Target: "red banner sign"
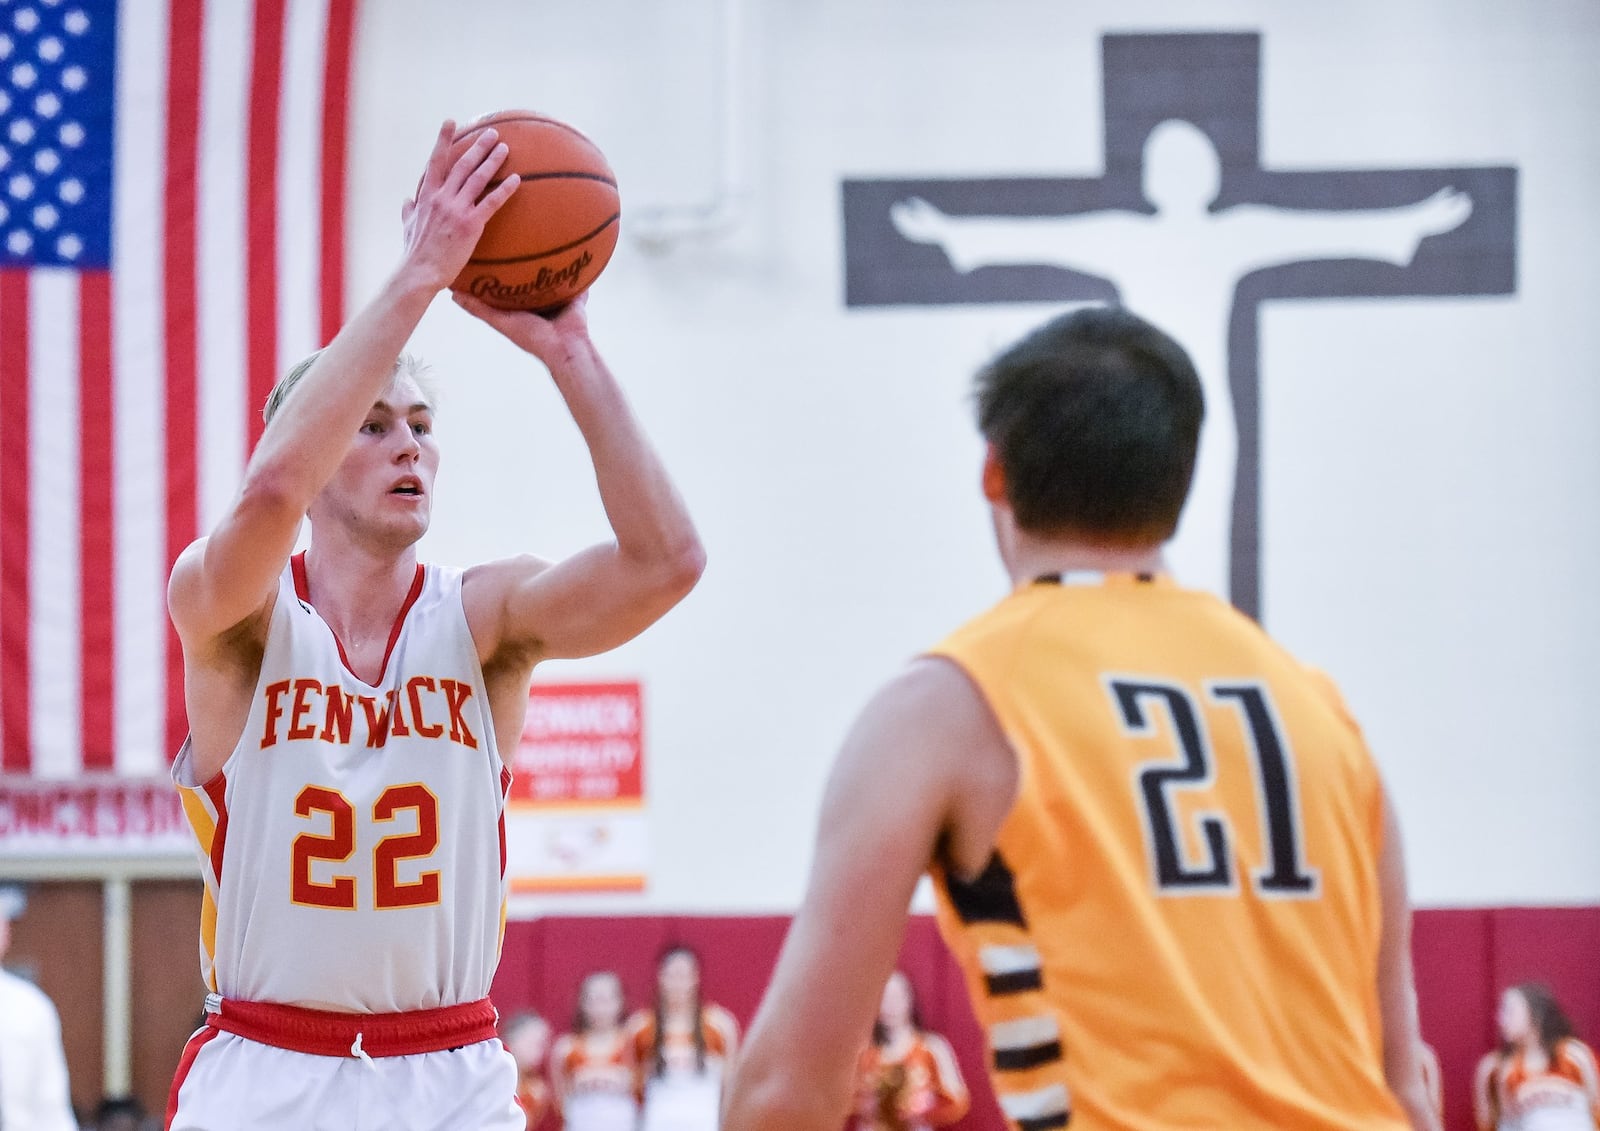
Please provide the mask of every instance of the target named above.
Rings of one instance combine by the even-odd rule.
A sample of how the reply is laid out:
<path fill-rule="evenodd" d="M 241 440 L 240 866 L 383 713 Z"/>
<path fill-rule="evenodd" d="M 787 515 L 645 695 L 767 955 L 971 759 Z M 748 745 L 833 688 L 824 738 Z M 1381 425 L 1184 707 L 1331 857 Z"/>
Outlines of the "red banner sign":
<path fill-rule="evenodd" d="M 190 847 L 190 834 L 176 787 L 168 780 L 77 779 L 55 782 L 20 777 L 0 779 L 0 857 L 82 852 L 113 853 L 186 852 Z"/>
<path fill-rule="evenodd" d="M 514 803 L 542 805 L 643 805 L 642 700 L 638 682 L 533 685 L 522 740 L 512 760 L 514 779 L 510 799 Z"/>

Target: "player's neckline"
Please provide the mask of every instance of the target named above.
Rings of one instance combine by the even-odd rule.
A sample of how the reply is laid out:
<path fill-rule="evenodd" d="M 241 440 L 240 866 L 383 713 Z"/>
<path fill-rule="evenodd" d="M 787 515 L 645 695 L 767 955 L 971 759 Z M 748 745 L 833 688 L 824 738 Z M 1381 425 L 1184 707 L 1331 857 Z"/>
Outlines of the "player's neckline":
<path fill-rule="evenodd" d="M 1063 587 L 1093 587 L 1116 584 L 1152 585 L 1165 580 L 1165 575 L 1156 572 L 1146 571 L 1126 571 L 1068 570 L 1041 574 L 1034 578 L 1032 584 Z"/>
<path fill-rule="evenodd" d="M 388 638 L 376 681 L 369 681 L 356 671 L 349 658 L 338 634 L 328 622 L 317 613 L 311 599 L 305 561 L 306 551 L 301 551 L 291 557 L 291 573 L 296 596 L 323 624 L 334 641 L 341 663 L 350 675 L 365 686 L 376 688 L 382 685 L 387 674 L 391 656 L 400 636 L 407 616 L 420 596 L 424 585 L 425 567 L 421 562 L 417 563 L 412 584 L 397 613 Z"/>

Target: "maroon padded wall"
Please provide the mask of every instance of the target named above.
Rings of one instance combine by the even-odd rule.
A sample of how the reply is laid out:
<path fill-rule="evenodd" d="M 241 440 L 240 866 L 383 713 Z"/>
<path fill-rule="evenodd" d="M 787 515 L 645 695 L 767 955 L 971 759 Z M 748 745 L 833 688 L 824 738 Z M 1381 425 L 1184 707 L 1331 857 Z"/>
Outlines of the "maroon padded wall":
<path fill-rule="evenodd" d="M 1581 1035 L 1600 1039 L 1600 907 L 1421 910 L 1415 915 L 1414 948 L 1423 1032 L 1440 1054 L 1444 1074 L 1447 1131 L 1472 1131 L 1469 1082 L 1476 1059 L 1493 1044 L 1495 1002 L 1502 987 L 1531 978 L 1548 982 L 1571 1013 Z M 702 955 L 704 995 L 730 1009 L 745 1026 L 753 1016 L 788 925 L 787 917 L 662 917 L 553 918 L 509 923 L 493 998 L 503 1014 L 530 1007 L 550 1017 L 559 1032 L 574 1013 L 576 985 L 589 970 L 612 969 L 621 976 L 630 1009 L 648 1005 L 656 956 L 670 943 L 691 944 Z M 916 985 L 923 1022 L 951 1040 L 974 1095 L 972 1112 L 955 1127 L 960 1131 L 1004 1131 L 984 1072 L 982 1037 L 966 999 L 961 978 L 928 917 L 916 917 L 909 926 L 900 964 Z"/>

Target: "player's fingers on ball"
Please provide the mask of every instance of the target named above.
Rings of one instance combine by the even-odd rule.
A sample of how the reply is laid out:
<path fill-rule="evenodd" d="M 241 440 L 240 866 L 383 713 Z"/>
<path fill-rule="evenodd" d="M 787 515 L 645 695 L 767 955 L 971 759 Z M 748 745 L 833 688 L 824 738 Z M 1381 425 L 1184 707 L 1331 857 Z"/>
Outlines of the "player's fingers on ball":
<path fill-rule="evenodd" d="M 467 177 L 463 185 L 464 193 L 474 201 L 479 200 L 504 161 L 509 148 L 505 143 L 499 143 L 489 153 L 482 162 L 475 167 Z"/>
<path fill-rule="evenodd" d="M 484 197 L 478 206 L 485 216 L 493 214 L 511 198 L 522 184 L 519 176 L 509 174 Z"/>
<path fill-rule="evenodd" d="M 445 182 L 445 189 L 449 192 L 458 194 L 467 180 L 479 166 L 483 164 L 496 147 L 499 140 L 498 131 L 491 126 L 481 130 L 468 147 L 455 161 Z"/>

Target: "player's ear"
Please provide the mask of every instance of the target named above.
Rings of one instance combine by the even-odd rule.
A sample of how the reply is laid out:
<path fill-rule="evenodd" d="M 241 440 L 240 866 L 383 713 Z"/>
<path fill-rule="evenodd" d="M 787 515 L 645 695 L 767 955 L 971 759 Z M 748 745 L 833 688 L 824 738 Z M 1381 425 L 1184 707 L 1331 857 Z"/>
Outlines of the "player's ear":
<path fill-rule="evenodd" d="M 1007 501 L 1005 474 L 994 445 L 986 445 L 981 475 L 981 486 L 984 497 L 991 503 L 1000 504 Z"/>

